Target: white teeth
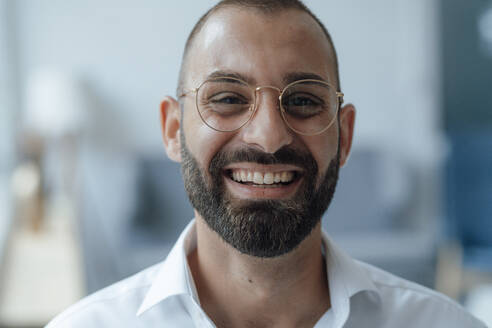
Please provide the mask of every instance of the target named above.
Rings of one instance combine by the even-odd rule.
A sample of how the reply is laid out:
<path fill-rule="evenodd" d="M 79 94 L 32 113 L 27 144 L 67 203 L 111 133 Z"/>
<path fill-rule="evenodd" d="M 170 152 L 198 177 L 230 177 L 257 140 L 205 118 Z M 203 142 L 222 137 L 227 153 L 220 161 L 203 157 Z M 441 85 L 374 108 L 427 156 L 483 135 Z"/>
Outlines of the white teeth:
<path fill-rule="evenodd" d="M 262 173 L 257 171 L 237 170 L 232 171 L 232 179 L 239 182 L 252 182 L 255 184 L 268 184 L 268 185 L 281 182 L 286 183 L 292 181 L 294 178 L 294 172 L 290 171 L 278 172 L 272 173 L 274 172 L 270 172 Z"/>
<path fill-rule="evenodd" d="M 266 184 L 273 184 L 274 180 L 274 176 L 273 173 L 265 173 L 263 179 L 263 183 Z"/>
<path fill-rule="evenodd" d="M 281 178 L 281 182 L 289 182 L 293 177 L 293 173 L 291 172 L 284 171 L 283 173 L 282 171 Z"/>
<path fill-rule="evenodd" d="M 253 182 L 256 184 L 263 184 L 263 175 L 259 172 L 254 172 L 253 178 Z"/>

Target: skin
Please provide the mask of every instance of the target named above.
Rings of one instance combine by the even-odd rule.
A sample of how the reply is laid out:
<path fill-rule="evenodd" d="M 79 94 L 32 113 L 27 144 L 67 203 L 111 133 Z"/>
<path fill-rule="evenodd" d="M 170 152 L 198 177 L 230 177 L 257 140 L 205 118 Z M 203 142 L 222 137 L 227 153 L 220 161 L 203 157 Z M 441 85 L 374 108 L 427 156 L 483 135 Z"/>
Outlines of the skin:
<path fill-rule="evenodd" d="M 207 314 L 218 327 L 312 327 L 330 307 L 330 300 L 324 260 L 321 251 L 321 229 L 319 224 L 307 238 L 294 250 L 282 256 L 271 258 L 258 258 L 240 253 L 221 239 L 195 211 L 196 219 L 197 247 L 187 258 L 196 284 L 201 304 Z M 252 85 L 267 85 L 282 88 L 287 84 L 284 78 L 287 74 L 303 72 L 316 74 L 335 86 L 336 78 L 330 59 L 332 55 L 322 29 L 306 14 L 292 9 L 267 16 L 251 10 L 224 7 L 211 17 L 197 36 L 189 53 L 185 85 L 191 89 L 199 85 L 211 73 L 218 70 L 238 73 L 249 79 Z M 227 133 L 215 131 L 203 124 L 196 110 L 193 94 L 184 98 L 184 113 L 182 122 L 178 101 L 171 97 L 166 97 L 161 104 L 161 119 L 165 149 L 171 159 L 181 162 L 179 133 L 186 133 L 186 145 L 199 164 L 202 170 L 206 172 L 211 159 L 217 151 L 253 147 L 264 152 L 273 153 L 286 145 L 308 150 L 314 157 L 319 167 L 318 182 L 337 152 L 338 141 L 340 137 L 340 165 L 344 165 L 350 152 L 356 110 L 349 104 L 342 107 L 339 112 L 340 118 L 327 131 L 315 136 L 301 136 L 290 130 L 283 121 L 278 108 L 278 93 L 266 88 L 261 94 L 256 114 L 248 124 L 238 131 Z M 267 187 L 250 191 L 234 187 L 226 181 L 227 191 L 238 198 L 288 198 L 296 191 L 292 188 L 281 192 L 270 193 Z M 259 171 L 278 170 L 278 166 L 265 167 L 250 163 L 238 163 L 237 167 L 257 167 Z"/>

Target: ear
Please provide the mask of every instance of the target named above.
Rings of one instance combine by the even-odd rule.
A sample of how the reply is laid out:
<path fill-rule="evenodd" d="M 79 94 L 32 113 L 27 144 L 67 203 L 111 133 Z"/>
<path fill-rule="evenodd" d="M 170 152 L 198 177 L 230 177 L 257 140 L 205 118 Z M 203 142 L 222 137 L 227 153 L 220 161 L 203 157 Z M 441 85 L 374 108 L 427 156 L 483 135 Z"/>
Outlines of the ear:
<path fill-rule="evenodd" d="M 166 96 L 161 103 L 160 110 L 162 134 L 165 149 L 167 154 L 170 159 L 177 162 L 181 161 L 180 132 L 181 124 L 180 119 L 181 119 L 179 103 L 172 97 Z"/>
<path fill-rule="evenodd" d="M 356 113 L 355 108 L 352 104 L 347 104 L 340 109 L 340 164 L 341 167 L 345 165 L 349 157 L 352 144 L 355 120 Z"/>

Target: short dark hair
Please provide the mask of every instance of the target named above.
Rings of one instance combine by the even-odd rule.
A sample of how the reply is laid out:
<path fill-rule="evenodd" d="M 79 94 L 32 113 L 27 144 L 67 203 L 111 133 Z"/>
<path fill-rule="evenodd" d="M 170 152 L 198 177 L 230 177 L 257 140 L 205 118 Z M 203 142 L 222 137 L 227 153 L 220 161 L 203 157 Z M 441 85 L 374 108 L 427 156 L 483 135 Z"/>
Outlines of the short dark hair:
<path fill-rule="evenodd" d="M 187 55 L 196 36 L 205 24 L 209 17 L 220 9 L 226 7 L 239 7 L 257 10 L 261 13 L 268 15 L 273 15 L 278 12 L 290 9 L 298 10 L 308 14 L 320 26 L 326 37 L 330 46 L 332 52 L 333 58 L 332 58 L 335 71 L 337 90 L 341 91 L 340 84 L 339 71 L 337 55 L 335 47 L 331 37 L 328 31 L 321 21 L 316 17 L 302 1 L 298 0 L 222 0 L 206 12 L 198 21 L 193 28 L 187 39 L 183 54 L 178 83 L 177 92 L 178 97 L 182 94 L 184 81 L 186 70 Z"/>

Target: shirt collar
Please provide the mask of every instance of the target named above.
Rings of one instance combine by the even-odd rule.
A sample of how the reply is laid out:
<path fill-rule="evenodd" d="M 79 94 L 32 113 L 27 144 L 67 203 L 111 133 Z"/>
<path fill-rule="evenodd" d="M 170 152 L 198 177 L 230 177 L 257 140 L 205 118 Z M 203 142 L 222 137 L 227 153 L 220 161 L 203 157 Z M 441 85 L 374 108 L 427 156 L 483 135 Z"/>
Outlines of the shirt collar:
<path fill-rule="evenodd" d="M 137 312 L 137 317 L 155 305 L 167 299 L 172 296 L 181 295 L 189 295 L 199 304 L 198 296 L 196 290 L 192 276 L 188 265 L 187 256 L 196 246 L 196 235 L 195 220 L 192 220 L 187 226 L 181 234 L 174 246 L 171 250 L 166 259 L 162 264 L 155 278 L 140 307 Z"/>
<path fill-rule="evenodd" d="M 331 307 L 334 317 L 334 327 L 342 327 L 345 322 L 348 318 L 350 311 L 350 300 L 354 295 L 364 291 L 373 292 L 379 296 L 378 290 L 368 273 L 361 265 L 338 247 L 323 230 L 322 238 L 325 254 L 327 268 L 328 280 L 330 291 Z"/>
<path fill-rule="evenodd" d="M 196 235 L 195 220 L 192 220 L 185 229 L 161 266 L 137 313 L 137 317 L 157 304 L 175 295 L 188 295 L 199 305 L 199 300 L 187 260 L 187 255 L 196 248 Z M 332 311 L 334 315 L 336 326 L 341 326 L 347 320 L 350 310 L 350 298 L 360 292 L 365 291 L 372 291 L 377 293 L 377 288 L 361 265 L 337 247 L 323 230 L 322 237 L 323 245 L 325 252 Z"/>

